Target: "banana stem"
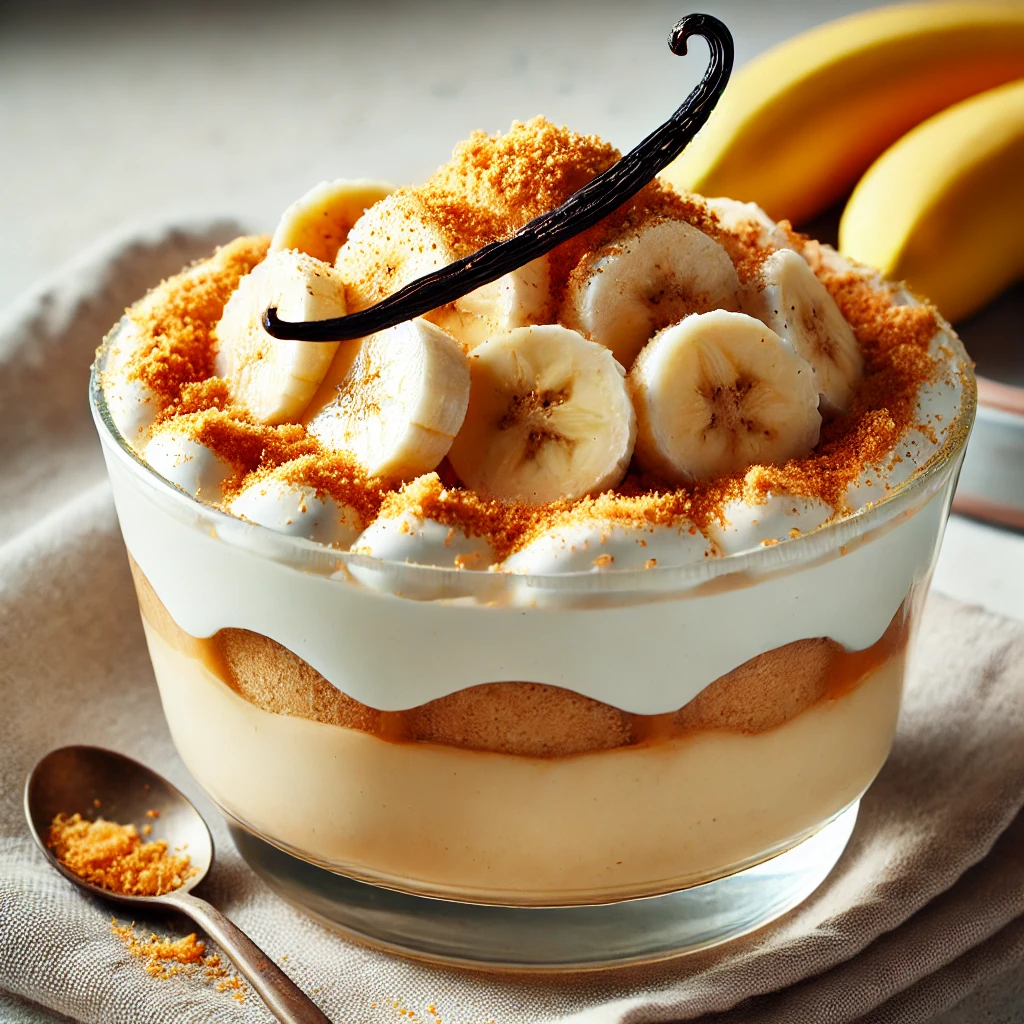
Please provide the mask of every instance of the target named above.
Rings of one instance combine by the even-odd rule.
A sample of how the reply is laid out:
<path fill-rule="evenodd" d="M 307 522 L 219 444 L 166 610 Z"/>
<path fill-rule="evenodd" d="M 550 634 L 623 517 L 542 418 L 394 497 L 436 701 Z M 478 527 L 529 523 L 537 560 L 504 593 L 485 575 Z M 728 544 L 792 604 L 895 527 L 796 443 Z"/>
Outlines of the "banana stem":
<path fill-rule="evenodd" d="M 688 38 L 697 35 L 707 39 L 711 59 L 702 79 L 674 114 L 621 160 L 571 195 L 562 205 L 533 219 L 508 239 L 488 244 L 466 257 L 418 279 L 373 306 L 350 315 L 315 321 L 291 322 L 278 318 L 276 307 L 267 308 L 262 321 L 267 332 L 276 339 L 321 342 L 350 340 L 384 330 L 451 302 L 553 250 L 556 246 L 589 228 L 634 196 L 682 152 L 707 120 L 727 85 L 735 59 L 732 35 L 722 21 L 708 14 L 684 15 L 669 34 L 669 47 L 675 55 L 686 55 Z"/>

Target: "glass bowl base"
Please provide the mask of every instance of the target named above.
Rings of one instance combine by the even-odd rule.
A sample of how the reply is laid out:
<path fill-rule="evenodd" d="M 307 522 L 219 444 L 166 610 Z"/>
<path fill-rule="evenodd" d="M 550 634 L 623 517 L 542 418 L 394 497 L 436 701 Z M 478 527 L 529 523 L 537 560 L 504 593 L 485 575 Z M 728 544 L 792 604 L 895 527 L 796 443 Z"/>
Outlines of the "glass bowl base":
<path fill-rule="evenodd" d="M 723 943 L 768 924 L 804 900 L 824 881 L 846 847 L 856 821 L 859 799 L 815 834 L 794 847 L 752 867 L 720 879 L 661 896 L 590 906 L 530 908 L 472 904 L 412 895 L 358 881 L 299 860 L 229 821 L 233 840 L 245 861 L 278 895 L 325 924 L 358 941 L 412 958 L 478 969 L 526 971 L 562 971 L 600 969 L 668 959 Z"/>

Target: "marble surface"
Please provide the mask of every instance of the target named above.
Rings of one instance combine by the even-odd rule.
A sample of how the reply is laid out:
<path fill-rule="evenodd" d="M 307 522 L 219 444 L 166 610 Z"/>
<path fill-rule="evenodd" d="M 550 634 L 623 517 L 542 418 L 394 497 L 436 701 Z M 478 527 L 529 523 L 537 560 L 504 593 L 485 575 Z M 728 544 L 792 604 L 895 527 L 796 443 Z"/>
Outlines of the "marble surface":
<path fill-rule="evenodd" d="M 400 3 L 384 0 L 375 3 L 206 5 L 196 2 L 146 5 L 0 5 L 0 112 L 5 154 L 0 180 L 0 301 L 8 301 L 107 231 L 128 220 L 197 212 L 229 213 L 268 232 L 287 203 L 324 177 L 375 176 L 402 182 L 421 179 L 447 158 L 453 144 L 477 127 L 495 131 L 538 113 L 607 138 L 625 151 L 673 111 L 704 69 L 706 50 L 699 41 L 684 60 L 671 56 L 664 42 L 673 23 L 686 10 L 676 1 L 595 2 Z M 1024 621 L 1024 535 L 952 517 L 935 577 L 937 589 Z M 703 5 L 733 27 L 739 62 L 810 25 L 869 5 L 855 0 L 786 3 L 725 0 Z M 994 981 L 941 1019 L 941 1024 L 1024 1021 L 1024 968 Z M 3 1019 L 33 1020 L 31 1009 L 0 1002 Z"/>

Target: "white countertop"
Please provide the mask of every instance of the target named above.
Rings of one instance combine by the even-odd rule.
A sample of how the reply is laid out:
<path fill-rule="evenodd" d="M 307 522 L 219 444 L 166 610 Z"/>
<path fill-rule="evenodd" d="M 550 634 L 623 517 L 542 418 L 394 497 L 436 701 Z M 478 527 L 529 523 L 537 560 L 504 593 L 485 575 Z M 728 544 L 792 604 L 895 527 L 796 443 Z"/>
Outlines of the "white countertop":
<path fill-rule="evenodd" d="M 9 300 L 105 232 L 131 219 L 195 212 L 228 213 L 269 232 L 287 204 L 322 178 L 376 176 L 402 182 L 424 178 L 474 127 L 494 131 L 539 113 L 629 148 L 667 117 L 705 69 L 706 48 L 698 41 L 685 59 L 671 56 L 664 41 L 675 20 L 689 9 L 680 0 L 644 2 L 399 3 L 381 0 L 365 5 L 252 4 L 210 10 L 198 1 L 154 6 L 142 15 L 130 5 L 23 5 L 23 12 L 0 11 L 0 120 L 5 141 L 0 206 L 0 301 Z M 1024 535 L 952 517 L 934 580 L 938 590 L 1024 621 Z M 735 33 L 738 63 L 804 27 L 870 5 L 854 0 L 783 3 L 731 0 L 697 5 L 723 18 Z M 1024 979 L 1019 971 L 942 1018 L 942 1024 L 1013 1020 Z"/>

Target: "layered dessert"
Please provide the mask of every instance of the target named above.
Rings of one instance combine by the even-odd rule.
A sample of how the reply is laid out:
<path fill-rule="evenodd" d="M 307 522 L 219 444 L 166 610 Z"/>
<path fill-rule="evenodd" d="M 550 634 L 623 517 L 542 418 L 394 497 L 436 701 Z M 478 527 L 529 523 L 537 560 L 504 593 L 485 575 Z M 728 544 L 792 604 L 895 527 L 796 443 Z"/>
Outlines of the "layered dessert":
<path fill-rule="evenodd" d="M 322 183 L 286 210 L 272 238 L 242 237 L 160 285 L 129 310 L 101 349 L 95 384 L 111 476 L 157 679 L 174 739 L 186 763 L 225 811 L 261 837 L 307 860 L 359 878 L 427 895 L 521 906 L 599 902 L 671 891 L 731 874 L 800 843 L 857 801 L 884 762 L 895 729 L 908 646 L 973 410 L 973 380 L 960 344 L 932 307 L 743 202 L 679 193 L 656 179 L 607 217 L 545 254 L 429 313 L 354 341 L 284 341 L 267 333 L 268 308 L 290 321 L 323 320 L 366 309 L 421 277 L 514 234 L 619 161 L 606 142 L 536 119 L 493 137 L 477 132 L 423 185 L 400 188 L 369 180 Z"/>

